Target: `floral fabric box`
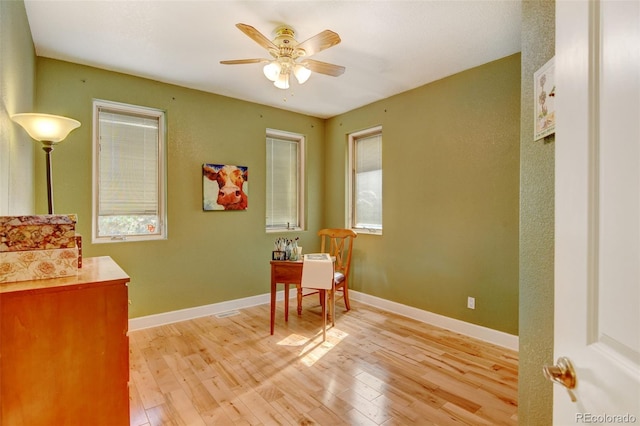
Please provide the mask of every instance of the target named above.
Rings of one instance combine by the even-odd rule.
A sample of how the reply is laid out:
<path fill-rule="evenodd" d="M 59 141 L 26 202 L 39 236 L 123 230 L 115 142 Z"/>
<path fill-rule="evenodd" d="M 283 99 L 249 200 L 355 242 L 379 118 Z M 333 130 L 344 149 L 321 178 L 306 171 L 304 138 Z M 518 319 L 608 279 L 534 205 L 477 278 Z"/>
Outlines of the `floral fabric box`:
<path fill-rule="evenodd" d="M 76 248 L 75 229 L 78 216 L 73 215 L 42 215 L 20 216 L 0 216 L 0 252 L 13 252 L 35 250 L 44 250 L 68 248 Z"/>
<path fill-rule="evenodd" d="M 77 274 L 78 270 L 78 248 L 70 248 L 46 250 L 38 250 L 15 252 L 0 252 L 0 283 L 30 280 L 54 278 L 73 276 Z"/>

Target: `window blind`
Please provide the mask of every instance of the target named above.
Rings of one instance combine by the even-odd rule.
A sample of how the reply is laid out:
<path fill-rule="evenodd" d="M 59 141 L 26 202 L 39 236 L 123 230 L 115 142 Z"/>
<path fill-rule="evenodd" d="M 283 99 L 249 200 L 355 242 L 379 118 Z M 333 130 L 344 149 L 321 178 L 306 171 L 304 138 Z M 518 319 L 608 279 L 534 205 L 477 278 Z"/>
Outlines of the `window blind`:
<path fill-rule="evenodd" d="M 382 134 L 377 134 L 358 138 L 355 142 L 355 208 L 354 223 L 355 227 L 365 228 L 382 229 Z"/>
<path fill-rule="evenodd" d="M 299 191 L 299 143 L 295 141 L 267 137 L 267 170 L 266 175 L 267 183 L 266 198 L 267 202 L 266 221 L 267 228 L 298 227 L 299 207 L 298 197 Z"/>
<path fill-rule="evenodd" d="M 102 108 L 99 111 L 99 134 L 100 150 L 99 173 L 100 183 L 98 201 L 98 216 L 127 215 L 158 215 L 158 192 L 159 118 L 145 117 L 120 113 Z"/>

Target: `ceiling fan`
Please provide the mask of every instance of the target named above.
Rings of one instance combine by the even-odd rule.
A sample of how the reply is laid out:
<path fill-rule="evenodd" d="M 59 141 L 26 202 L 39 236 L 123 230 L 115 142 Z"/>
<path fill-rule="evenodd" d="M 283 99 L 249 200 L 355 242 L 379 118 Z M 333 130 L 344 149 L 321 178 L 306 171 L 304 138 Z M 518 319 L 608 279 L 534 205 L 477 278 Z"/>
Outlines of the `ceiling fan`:
<path fill-rule="evenodd" d="M 258 58 L 220 61 L 221 64 L 227 64 L 231 65 L 240 64 L 265 63 L 263 70 L 266 77 L 273 82 L 275 86 L 281 89 L 289 89 L 289 74 L 293 73 L 299 84 L 305 83 L 313 72 L 336 77 L 344 73 L 345 67 L 307 58 L 327 48 L 337 45 L 341 40 L 338 34 L 330 30 L 326 30 L 300 43 L 295 40 L 295 32 L 290 26 L 284 25 L 277 28 L 274 32 L 276 37 L 273 41 L 270 40 L 252 26 L 245 24 L 239 23 L 235 26 L 268 51 L 272 59 Z"/>

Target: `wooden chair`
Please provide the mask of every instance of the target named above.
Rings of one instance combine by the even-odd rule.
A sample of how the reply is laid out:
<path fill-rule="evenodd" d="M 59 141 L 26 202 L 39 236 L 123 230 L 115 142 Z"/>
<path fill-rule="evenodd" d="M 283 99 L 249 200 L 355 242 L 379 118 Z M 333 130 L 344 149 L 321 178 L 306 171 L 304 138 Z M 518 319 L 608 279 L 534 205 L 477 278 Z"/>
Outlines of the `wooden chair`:
<path fill-rule="evenodd" d="M 333 292 L 342 292 L 341 298 L 344 300 L 346 310 L 350 310 L 348 287 L 349 273 L 352 255 L 353 241 L 357 236 L 356 232 L 350 229 L 332 228 L 319 230 L 318 234 L 321 238 L 321 252 L 326 253 L 335 258 L 334 269 L 334 288 Z M 297 300 L 298 306 L 298 313 L 300 316 L 302 309 L 302 297 L 314 293 L 303 294 L 302 289 L 299 285 L 298 288 Z M 334 312 L 330 312 L 331 318 L 333 319 Z M 324 304 L 322 296 L 319 303 Z M 335 295 L 328 296 L 335 298 Z"/>

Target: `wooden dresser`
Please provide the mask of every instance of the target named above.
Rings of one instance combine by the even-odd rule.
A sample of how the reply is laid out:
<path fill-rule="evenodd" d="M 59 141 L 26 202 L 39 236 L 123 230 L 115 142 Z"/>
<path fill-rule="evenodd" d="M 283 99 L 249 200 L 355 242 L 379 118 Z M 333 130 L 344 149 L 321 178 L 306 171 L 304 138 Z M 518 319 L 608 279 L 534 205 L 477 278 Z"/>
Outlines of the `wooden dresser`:
<path fill-rule="evenodd" d="M 0 425 L 106 425 L 110 426 L 129 425 L 129 396 L 128 387 L 129 373 L 128 322 L 128 275 L 109 257 L 83 258 L 83 266 L 76 277 L 71 277 L 17 282 L 0 285 Z"/>

